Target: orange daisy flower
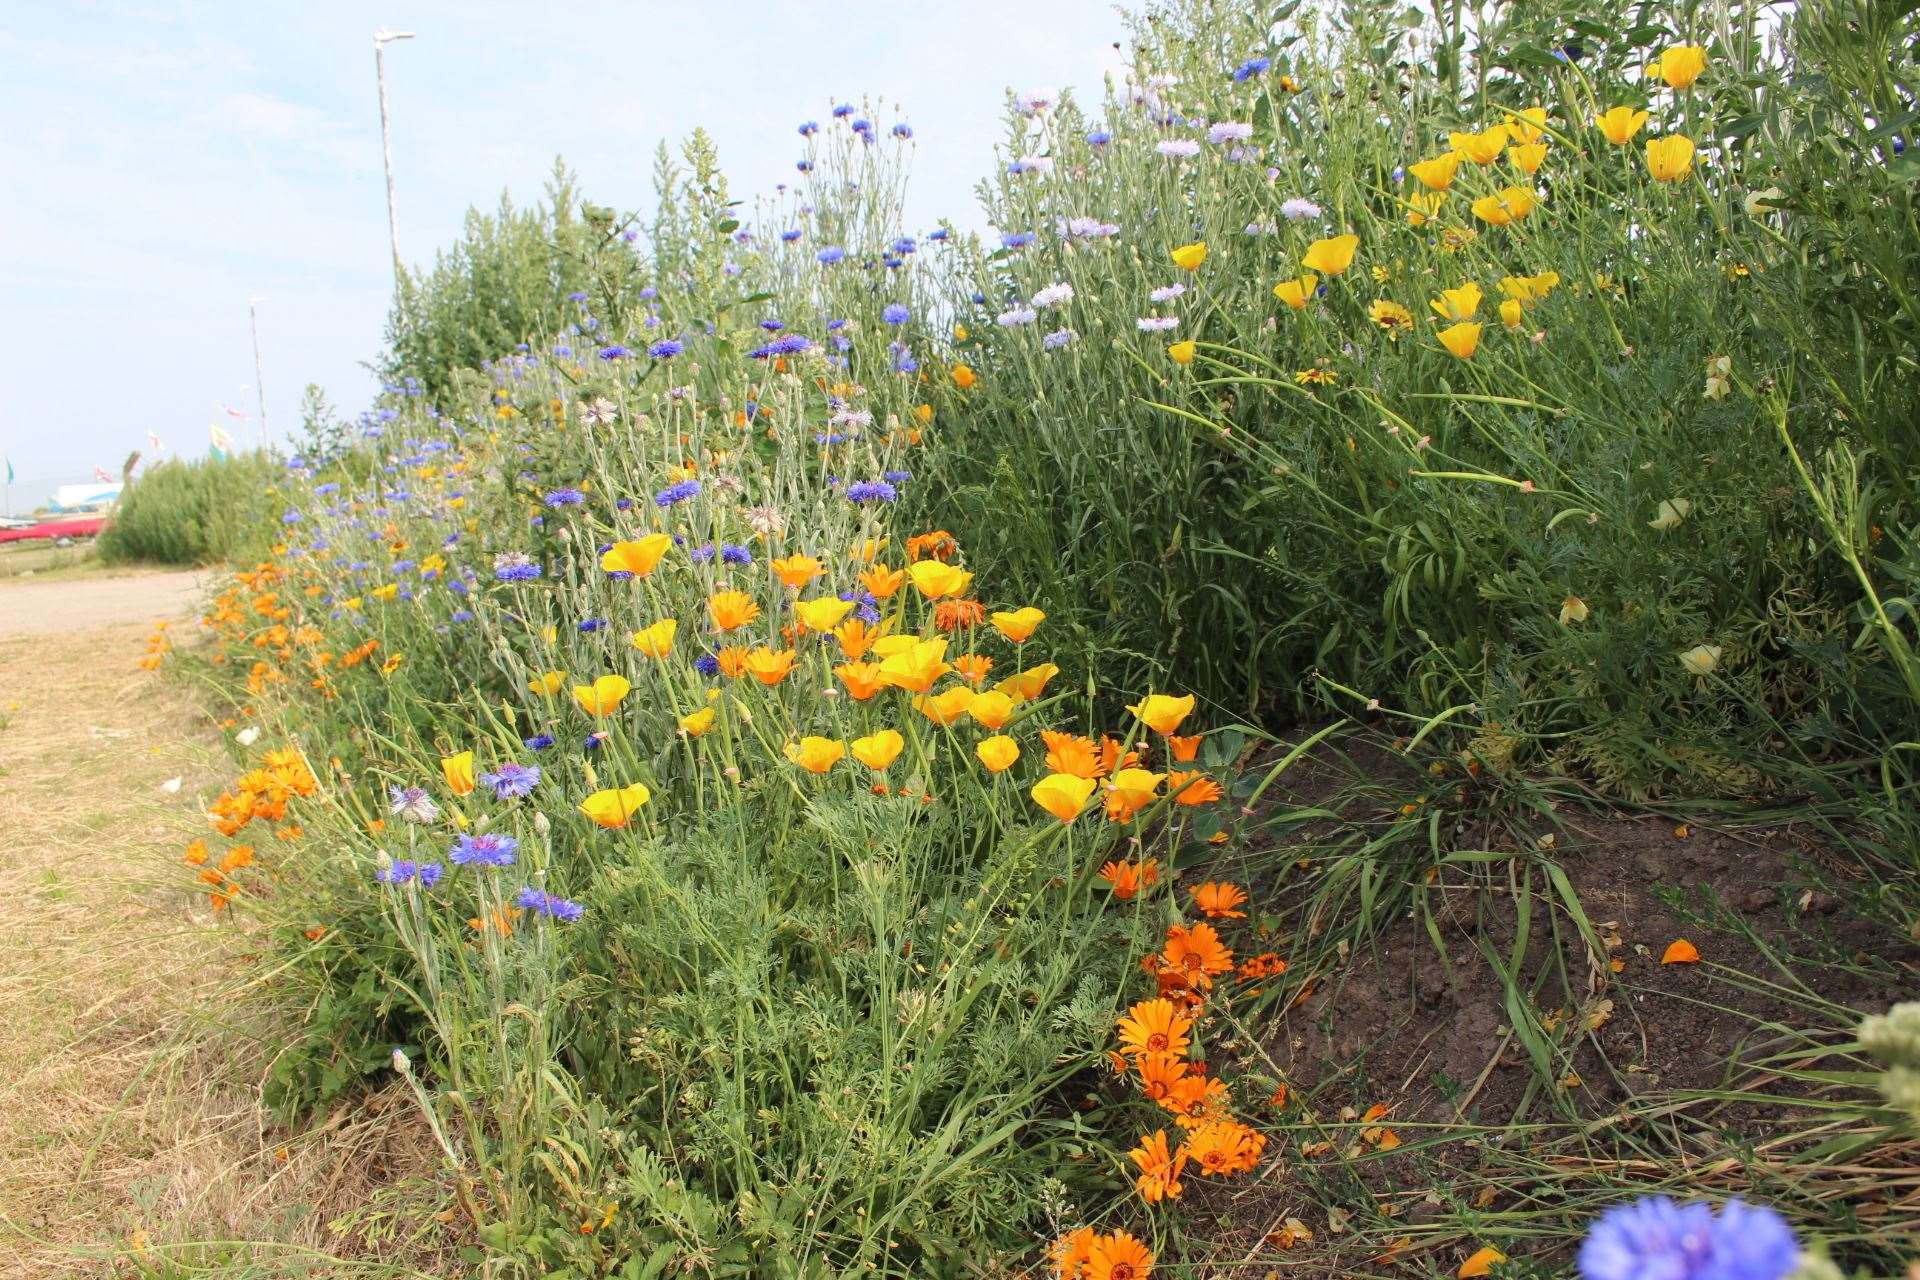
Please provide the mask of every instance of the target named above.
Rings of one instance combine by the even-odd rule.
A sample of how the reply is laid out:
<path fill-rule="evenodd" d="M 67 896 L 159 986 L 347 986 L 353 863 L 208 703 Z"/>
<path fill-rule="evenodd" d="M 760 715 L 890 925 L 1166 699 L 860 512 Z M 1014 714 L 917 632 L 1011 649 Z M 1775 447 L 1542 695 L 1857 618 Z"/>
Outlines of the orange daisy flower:
<path fill-rule="evenodd" d="M 1218 782 L 1200 773 L 1176 770 L 1168 773 L 1168 791 L 1180 805 L 1197 806 L 1212 803 L 1222 798 L 1224 792 Z"/>
<path fill-rule="evenodd" d="M 1192 1027 L 1192 1020 L 1183 1014 L 1167 999 L 1155 999 L 1136 1003 L 1118 1022 L 1118 1031 L 1122 1044 L 1122 1052 L 1132 1056 L 1148 1053 L 1185 1054 L 1189 1044 L 1188 1035 Z"/>
<path fill-rule="evenodd" d="M 936 530 L 910 537 L 906 546 L 910 563 L 929 557 L 944 562 L 948 561 L 960 550 L 957 541 L 951 533 L 944 530 Z"/>
<path fill-rule="evenodd" d="M 986 609 L 979 601 L 970 599 L 944 599 L 936 602 L 934 618 L 936 627 L 943 632 L 948 632 L 975 627 L 985 619 Z"/>
<path fill-rule="evenodd" d="M 955 672 L 972 684 L 979 685 L 984 679 L 993 665 L 994 660 L 986 655 L 968 654 L 955 659 L 952 665 Z"/>
<path fill-rule="evenodd" d="M 1183 1188 L 1179 1178 L 1188 1159 L 1185 1145 L 1170 1151 L 1168 1138 L 1165 1130 L 1158 1130 L 1129 1152 L 1129 1157 L 1141 1171 L 1136 1180 L 1136 1188 L 1148 1203 L 1158 1203 L 1164 1199 L 1178 1199 Z"/>
<path fill-rule="evenodd" d="M 1205 1173 L 1217 1176 L 1227 1176 L 1252 1169 L 1258 1162 L 1266 1142 L 1265 1136 L 1239 1122 L 1231 1120 L 1215 1120 L 1202 1125 L 1192 1133 L 1186 1144 L 1190 1160 Z"/>
<path fill-rule="evenodd" d="M 876 565 L 858 575 L 860 583 L 878 600 L 884 600 L 897 593 L 907 580 L 905 569 L 890 569 L 883 565 Z"/>
<path fill-rule="evenodd" d="M 1207 882 L 1191 889 L 1190 893 L 1196 907 L 1210 918 L 1245 918 L 1246 913 L 1238 908 L 1247 901 L 1247 895 L 1241 888 L 1229 882 Z"/>
<path fill-rule="evenodd" d="M 1111 1235 L 1095 1237 L 1085 1269 L 1086 1280 L 1142 1280 L 1149 1275 L 1155 1257 L 1141 1241 L 1125 1232 L 1118 1232 Z"/>
<path fill-rule="evenodd" d="M 1167 932 L 1167 941 L 1162 954 L 1162 967 L 1180 974 L 1189 985 L 1198 990 L 1210 989 L 1213 975 L 1230 971 L 1233 967 L 1232 952 L 1220 942 L 1217 933 L 1212 926 L 1202 923 L 1189 928 L 1180 925 L 1170 926 Z"/>

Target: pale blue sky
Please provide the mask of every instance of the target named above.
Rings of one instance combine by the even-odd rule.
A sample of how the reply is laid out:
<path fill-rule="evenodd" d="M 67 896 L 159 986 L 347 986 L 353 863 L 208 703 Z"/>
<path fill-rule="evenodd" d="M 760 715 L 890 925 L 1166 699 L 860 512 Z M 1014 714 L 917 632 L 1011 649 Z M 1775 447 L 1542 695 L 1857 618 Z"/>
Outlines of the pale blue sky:
<path fill-rule="evenodd" d="M 552 6 L 484 2 L 252 3 L 9 5 L 1 18 L 0 169 L 0 339 L 9 367 L 0 442 L 24 482 L 111 470 L 153 430 L 173 453 L 205 451 L 210 420 L 255 429 L 246 298 L 265 294 L 260 313 L 268 418 L 277 433 L 294 422 L 302 386 L 315 380 L 349 413 L 366 406 L 374 384 L 359 364 L 378 350 L 390 287 L 371 35 L 376 26 L 419 33 L 388 50 L 402 256 L 421 263 L 452 239 L 469 204 L 491 205 L 503 187 L 531 202 L 556 152 L 566 157 L 595 201 L 626 208 L 647 202 L 653 148 L 704 124 L 714 135 L 736 196 L 750 197 L 788 179 L 801 147 L 793 126 L 844 99 L 889 102 L 917 133 L 910 232 L 944 215 L 973 224 L 971 188 L 991 165 L 1007 88 L 1063 85 L 1094 104 L 1125 32 L 1111 0 L 972 0 L 958 4 L 865 0 Z M 245 425 L 219 415 L 222 403 L 247 409 Z"/>

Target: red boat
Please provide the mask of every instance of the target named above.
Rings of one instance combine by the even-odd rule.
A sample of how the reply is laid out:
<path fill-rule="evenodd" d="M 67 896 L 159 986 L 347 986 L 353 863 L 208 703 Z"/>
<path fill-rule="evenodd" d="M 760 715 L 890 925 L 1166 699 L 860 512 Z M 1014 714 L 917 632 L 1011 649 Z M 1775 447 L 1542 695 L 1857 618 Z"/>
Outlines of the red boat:
<path fill-rule="evenodd" d="M 59 520 L 49 520 L 24 528 L 12 529 L 0 528 L 0 543 L 29 540 L 52 540 L 73 539 L 96 536 L 106 524 L 105 516 L 90 516 Z"/>

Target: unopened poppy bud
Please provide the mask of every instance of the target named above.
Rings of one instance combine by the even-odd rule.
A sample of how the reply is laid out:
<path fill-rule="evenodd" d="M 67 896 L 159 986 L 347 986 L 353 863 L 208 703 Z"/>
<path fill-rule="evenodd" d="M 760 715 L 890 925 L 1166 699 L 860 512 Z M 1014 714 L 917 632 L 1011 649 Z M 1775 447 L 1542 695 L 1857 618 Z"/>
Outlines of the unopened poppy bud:
<path fill-rule="evenodd" d="M 738 781 L 740 777 L 740 770 L 735 766 L 727 766 L 723 772 L 727 778 L 734 781 Z"/>
<path fill-rule="evenodd" d="M 410 1076 L 412 1068 L 411 1060 L 402 1048 L 395 1048 L 392 1053 L 392 1066 L 395 1071 L 404 1076 Z"/>
<path fill-rule="evenodd" d="M 821 690 L 821 697 L 832 699 L 839 697 L 839 691 L 833 687 L 826 687 Z"/>
<path fill-rule="evenodd" d="M 750 711 L 744 707 L 738 708 L 738 715 L 742 724 L 749 725 L 753 723 L 752 717 Z"/>
<path fill-rule="evenodd" d="M 551 824 L 544 812 L 536 812 L 533 819 L 533 826 L 536 832 L 540 837 L 545 838 L 550 832 Z"/>
<path fill-rule="evenodd" d="M 492 818 L 490 814 L 483 812 L 474 821 L 474 829 L 477 834 L 484 834 L 490 829 Z"/>

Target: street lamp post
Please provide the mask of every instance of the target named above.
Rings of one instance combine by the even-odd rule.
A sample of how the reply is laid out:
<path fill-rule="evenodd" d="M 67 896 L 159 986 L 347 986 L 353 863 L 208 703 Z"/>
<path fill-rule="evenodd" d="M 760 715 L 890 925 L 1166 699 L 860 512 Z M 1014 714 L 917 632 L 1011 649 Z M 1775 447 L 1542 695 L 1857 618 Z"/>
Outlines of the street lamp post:
<path fill-rule="evenodd" d="M 263 296 L 256 296 L 248 298 L 249 317 L 255 367 L 257 400 L 260 418 L 260 430 L 263 444 L 267 442 L 268 434 L 267 413 L 264 395 L 264 382 L 257 322 L 257 305 L 267 299 Z"/>
<path fill-rule="evenodd" d="M 391 254 L 397 289 L 401 262 L 397 233 L 397 211 L 391 154 L 388 101 L 384 65 L 384 45 L 389 42 L 414 38 L 414 32 L 390 32 L 382 28 L 373 34 L 381 127 Z"/>

